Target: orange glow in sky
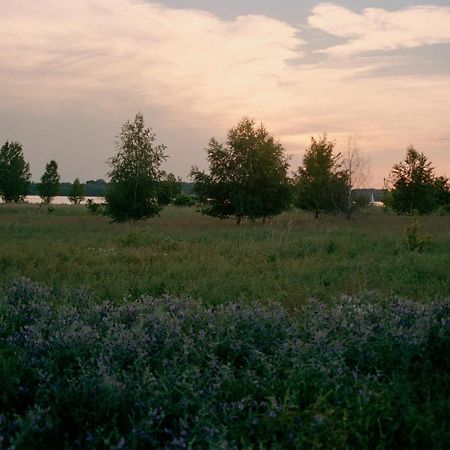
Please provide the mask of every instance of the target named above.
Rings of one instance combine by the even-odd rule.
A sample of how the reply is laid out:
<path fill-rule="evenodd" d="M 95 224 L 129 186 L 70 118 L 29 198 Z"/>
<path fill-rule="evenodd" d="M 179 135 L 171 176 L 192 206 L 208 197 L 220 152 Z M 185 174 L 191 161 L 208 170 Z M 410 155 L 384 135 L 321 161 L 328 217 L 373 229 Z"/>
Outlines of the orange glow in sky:
<path fill-rule="evenodd" d="M 166 168 L 185 178 L 192 165 L 205 166 L 204 146 L 212 135 L 220 138 L 244 115 L 265 123 L 292 156 L 293 170 L 298 166 L 311 137 L 325 132 L 343 149 L 349 135 L 358 135 L 359 146 L 371 159 L 372 177 L 367 184 L 379 187 L 393 164 L 401 160 L 410 143 L 430 157 L 439 173 L 450 175 L 450 66 L 438 56 L 450 53 L 450 6 L 435 5 L 406 7 L 388 11 L 380 8 L 350 9 L 337 3 L 317 3 L 298 26 L 264 15 L 238 16 L 231 20 L 187 6 L 181 9 L 138 0 L 79 0 L 71 2 L 56 0 L 0 0 L 0 141 L 15 140 L 22 142 L 36 179 L 49 158 L 57 158 L 64 179 L 105 177 L 105 161 L 114 151 L 114 138 L 123 123 L 140 110 L 160 140 L 167 144 L 170 157 Z"/>

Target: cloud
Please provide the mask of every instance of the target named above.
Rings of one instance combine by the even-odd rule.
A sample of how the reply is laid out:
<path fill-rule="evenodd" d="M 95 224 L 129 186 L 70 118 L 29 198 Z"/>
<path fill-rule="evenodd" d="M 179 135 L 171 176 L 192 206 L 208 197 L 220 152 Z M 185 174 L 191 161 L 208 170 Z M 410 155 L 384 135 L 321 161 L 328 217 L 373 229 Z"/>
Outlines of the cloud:
<path fill-rule="evenodd" d="M 378 8 L 368 8 L 363 10 L 361 14 L 356 13 L 346 8 L 330 3 L 322 3 L 312 9 L 312 15 L 308 18 L 309 25 L 334 36 L 346 39 L 345 43 L 322 50 L 322 52 L 337 55 L 344 55 L 359 54 L 374 51 L 384 51 L 405 48 L 411 48 L 440 43 L 450 43 L 450 7 L 440 6 L 417 6 L 395 11 L 389 11 Z"/>
<path fill-rule="evenodd" d="M 58 0 L 18 0 L 0 7 L 0 27 L 1 31 L 0 56 L 4 91 L 29 99 L 43 97 L 56 102 L 60 98 L 103 97 L 107 105 L 112 93 L 171 107 L 184 101 L 192 109 L 211 102 L 223 102 L 229 106 L 239 107 L 239 97 L 252 94 L 262 83 L 275 85 L 277 81 L 274 75 L 284 66 L 285 60 L 299 56 L 297 49 L 302 43 L 296 29 L 286 24 L 264 16 L 246 16 L 227 22 L 202 11 L 166 8 L 158 4 L 129 0 L 79 0 L 75 2 L 62 2 Z"/>

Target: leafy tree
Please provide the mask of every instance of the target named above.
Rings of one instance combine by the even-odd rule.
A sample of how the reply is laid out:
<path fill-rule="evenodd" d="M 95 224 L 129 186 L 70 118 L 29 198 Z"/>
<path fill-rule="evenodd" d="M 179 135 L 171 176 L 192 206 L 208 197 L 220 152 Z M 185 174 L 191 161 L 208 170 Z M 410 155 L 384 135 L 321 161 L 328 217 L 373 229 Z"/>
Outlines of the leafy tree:
<path fill-rule="evenodd" d="M 405 160 L 399 163 L 394 165 L 389 178 L 392 195 L 391 204 L 393 209 L 400 213 L 412 213 L 416 211 L 420 214 L 425 214 L 431 212 L 437 207 L 436 192 L 436 179 L 434 173 L 434 169 L 431 163 L 426 156 L 410 146 L 407 150 Z"/>
<path fill-rule="evenodd" d="M 83 199 L 85 198 L 85 188 L 84 184 L 80 183 L 80 182 L 79 178 L 76 178 L 73 183 L 70 191 L 68 197 L 71 203 L 76 204 L 80 204 Z"/>
<path fill-rule="evenodd" d="M 311 137 L 311 146 L 307 149 L 303 159 L 303 166 L 300 167 L 294 179 L 296 194 L 295 202 L 297 206 L 303 209 L 314 211 L 316 219 L 321 211 L 330 212 L 345 211 L 348 203 L 349 177 L 347 171 L 342 169 L 342 154 L 333 154 L 335 143 L 328 141 L 325 134 L 317 140 Z"/>
<path fill-rule="evenodd" d="M 7 140 L 0 150 L 0 195 L 5 202 L 20 202 L 27 193 L 30 182 L 29 181 L 31 177 L 29 165 L 24 159 L 22 145 L 17 142 L 9 142 Z"/>
<path fill-rule="evenodd" d="M 47 165 L 44 173 L 41 178 L 41 181 L 38 186 L 38 192 L 44 203 L 51 203 L 52 199 L 58 194 L 60 182 L 60 176 L 58 173 L 58 166 L 55 160 L 51 160 Z"/>
<path fill-rule="evenodd" d="M 167 174 L 163 173 L 162 179 L 157 186 L 157 193 L 158 203 L 161 205 L 167 205 L 173 202 L 177 196 L 181 195 L 182 189 L 182 183 L 180 178 L 176 178 L 174 174 L 171 173 Z"/>
<path fill-rule="evenodd" d="M 436 178 L 434 183 L 435 191 L 435 197 L 438 205 L 448 211 L 450 211 L 450 181 L 446 176 L 441 176 Z"/>
<path fill-rule="evenodd" d="M 238 224 L 245 216 L 251 220 L 260 218 L 264 219 L 280 213 L 289 207 L 290 201 L 290 190 L 287 177 L 288 159 L 284 154 L 282 145 L 269 134 L 264 125 L 256 126 L 254 121 L 244 117 L 236 127 L 229 130 L 226 144 L 221 144 L 212 137 L 206 150 L 210 168 L 209 175 L 193 167 L 191 175 L 195 182 L 194 192 L 202 206 L 203 213 L 222 218 L 232 216 L 236 217 Z"/>
<path fill-rule="evenodd" d="M 85 184 L 85 194 L 89 196 L 94 196 L 103 197 L 105 196 L 108 189 L 108 184 L 105 180 L 101 179 L 96 179 L 98 180 L 87 180 Z"/>
<path fill-rule="evenodd" d="M 133 122 L 128 121 L 123 125 L 116 142 L 117 154 L 109 160 L 111 182 L 106 195 L 106 213 L 112 217 L 114 221 L 135 221 L 157 215 L 161 208 L 158 202 L 157 193 L 158 184 L 161 180 L 162 174 L 160 166 L 167 156 L 165 154 L 166 146 L 162 144 L 156 144 L 156 137 L 149 128 L 145 128 L 143 115 L 138 112 Z"/>

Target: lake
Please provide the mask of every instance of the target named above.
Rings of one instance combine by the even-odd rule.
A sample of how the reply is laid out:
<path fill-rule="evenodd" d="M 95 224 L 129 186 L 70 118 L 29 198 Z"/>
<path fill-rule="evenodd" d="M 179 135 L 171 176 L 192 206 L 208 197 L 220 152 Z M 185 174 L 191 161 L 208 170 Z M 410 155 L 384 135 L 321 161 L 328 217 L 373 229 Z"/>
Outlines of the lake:
<path fill-rule="evenodd" d="M 52 204 L 71 204 L 70 201 L 67 196 L 57 196 L 52 199 Z M 37 195 L 30 195 L 26 196 L 25 201 L 31 204 L 38 204 L 42 203 L 42 199 Z M 85 204 L 86 204 L 87 200 L 92 200 L 96 203 L 100 203 L 104 202 L 104 198 L 102 197 L 96 197 L 88 196 L 80 203 Z"/>

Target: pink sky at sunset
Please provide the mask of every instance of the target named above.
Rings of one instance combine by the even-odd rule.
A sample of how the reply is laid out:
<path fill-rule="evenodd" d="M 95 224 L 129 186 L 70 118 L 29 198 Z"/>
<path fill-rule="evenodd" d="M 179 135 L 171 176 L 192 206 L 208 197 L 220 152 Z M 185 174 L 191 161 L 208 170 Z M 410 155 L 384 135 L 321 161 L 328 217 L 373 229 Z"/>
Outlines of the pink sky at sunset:
<path fill-rule="evenodd" d="M 39 178 L 46 162 L 53 157 L 59 162 L 63 179 L 105 177 L 107 158 L 114 153 L 114 138 L 122 124 L 140 110 L 158 138 L 168 146 L 169 159 L 165 168 L 186 179 L 191 165 L 206 166 L 204 148 L 211 135 L 223 139 L 227 130 L 245 115 L 264 123 L 281 141 L 292 158 L 293 170 L 298 166 L 311 137 L 324 132 L 343 150 L 349 135 L 358 135 L 359 146 L 371 160 L 372 177 L 366 184 L 379 188 L 393 164 L 401 160 L 410 144 L 425 152 L 434 163 L 437 173 L 450 175 L 450 69 L 444 54 L 450 54 L 450 6 L 429 4 L 412 6 L 400 5 L 395 9 L 364 8 L 344 6 L 340 3 L 316 3 L 295 24 L 258 11 L 230 18 L 197 8 L 187 0 L 182 8 L 167 4 L 136 0 L 79 0 L 75 2 L 51 0 L 0 0 L 0 141 L 17 140 L 23 143 L 26 158 L 30 161 L 34 179 Z"/>

